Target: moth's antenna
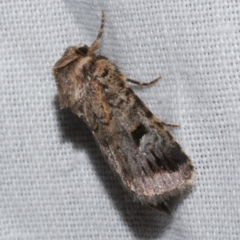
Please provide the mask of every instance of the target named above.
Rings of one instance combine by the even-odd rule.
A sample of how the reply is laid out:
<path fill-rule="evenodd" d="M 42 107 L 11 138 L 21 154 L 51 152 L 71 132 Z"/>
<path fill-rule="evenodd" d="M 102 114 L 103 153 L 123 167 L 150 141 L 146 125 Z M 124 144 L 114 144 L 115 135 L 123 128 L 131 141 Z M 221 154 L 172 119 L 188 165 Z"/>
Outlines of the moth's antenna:
<path fill-rule="evenodd" d="M 102 11 L 102 16 L 101 25 L 97 36 L 94 42 L 93 43 L 90 47 L 87 54 L 89 56 L 93 54 L 98 48 L 99 47 L 100 39 L 103 33 L 104 23 L 105 19 L 104 15 L 104 11 Z"/>

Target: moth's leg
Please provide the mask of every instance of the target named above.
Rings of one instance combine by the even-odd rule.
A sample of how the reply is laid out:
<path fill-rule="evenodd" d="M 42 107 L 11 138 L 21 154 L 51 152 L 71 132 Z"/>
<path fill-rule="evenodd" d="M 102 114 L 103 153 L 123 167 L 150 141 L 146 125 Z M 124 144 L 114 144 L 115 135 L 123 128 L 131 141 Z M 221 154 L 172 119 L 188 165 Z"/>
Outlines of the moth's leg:
<path fill-rule="evenodd" d="M 127 81 L 141 86 L 146 86 L 151 85 L 155 83 L 161 79 L 161 77 L 159 77 L 147 83 L 143 82 L 136 81 L 128 78 L 127 77 Z"/>
<path fill-rule="evenodd" d="M 90 47 L 87 54 L 89 56 L 93 54 L 98 48 L 99 47 L 100 39 L 103 33 L 104 25 L 105 18 L 104 13 L 104 11 L 102 11 L 102 16 L 101 25 L 97 36 L 95 40 L 91 46 Z"/>
<path fill-rule="evenodd" d="M 167 127 L 176 128 L 180 127 L 180 125 L 175 124 L 171 124 L 161 121 L 162 124 Z"/>
<path fill-rule="evenodd" d="M 127 78 L 127 81 L 141 86 L 146 86 L 151 85 L 155 83 L 161 79 L 161 77 L 159 77 L 155 79 L 154 80 L 147 83 L 137 81 Z M 166 122 L 161 121 L 162 124 L 167 127 L 176 128 L 180 127 L 180 125 L 174 124 L 164 123 Z"/>

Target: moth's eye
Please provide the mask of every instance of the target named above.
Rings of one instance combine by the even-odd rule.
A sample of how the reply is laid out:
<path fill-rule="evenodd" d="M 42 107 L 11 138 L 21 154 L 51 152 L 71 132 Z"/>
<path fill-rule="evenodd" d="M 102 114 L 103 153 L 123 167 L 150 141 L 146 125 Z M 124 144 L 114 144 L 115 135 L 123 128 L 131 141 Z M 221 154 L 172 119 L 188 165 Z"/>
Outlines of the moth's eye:
<path fill-rule="evenodd" d="M 86 45 L 79 47 L 76 49 L 76 53 L 77 53 L 84 56 L 87 54 L 89 47 Z"/>

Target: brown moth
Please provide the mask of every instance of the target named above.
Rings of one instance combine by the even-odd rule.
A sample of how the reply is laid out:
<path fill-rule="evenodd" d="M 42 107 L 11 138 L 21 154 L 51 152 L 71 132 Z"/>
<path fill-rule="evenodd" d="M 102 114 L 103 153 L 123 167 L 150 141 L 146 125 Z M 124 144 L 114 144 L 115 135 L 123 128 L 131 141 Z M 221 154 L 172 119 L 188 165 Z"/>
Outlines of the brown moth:
<path fill-rule="evenodd" d="M 141 85 L 147 85 L 157 82 L 159 78 L 149 83 L 141 83 L 127 78 L 124 74 L 120 73 L 116 65 L 112 64 L 106 57 L 100 55 L 96 55 L 95 52 L 99 47 L 100 39 L 103 33 L 104 21 L 104 13 L 102 13 L 102 20 L 100 29 L 97 37 L 90 47 L 83 44 L 73 47 L 68 47 L 63 55 L 53 68 L 53 74 L 55 78 L 58 89 L 59 100 L 61 108 L 70 108 L 72 112 L 84 120 L 92 132 L 106 160 L 115 174 L 118 176 L 122 184 L 135 198 L 140 200 L 141 202 L 166 213 L 170 213 L 166 203 L 169 198 L 182 193 L 188 191 L 193 183 L 194 169 L 190 160 L 167 130 L 166 127 L 176 127 L 176 125 L 167 124 L 161 121 L 156 117 L 152 113 L 133 91 L 133 90 L 126 85 L 126 81 Z"/>

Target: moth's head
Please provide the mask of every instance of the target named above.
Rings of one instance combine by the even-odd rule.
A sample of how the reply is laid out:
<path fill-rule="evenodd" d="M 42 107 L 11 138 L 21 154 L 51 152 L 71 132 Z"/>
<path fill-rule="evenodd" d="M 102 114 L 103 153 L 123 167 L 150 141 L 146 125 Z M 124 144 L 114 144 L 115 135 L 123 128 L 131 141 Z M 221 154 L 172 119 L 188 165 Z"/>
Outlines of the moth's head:
<path fill-rule="evenodd" d="M 91 61 L 92 56 L 88 56 L 89 47 L 84 44 L 80 44 L 77 46 L 67 48 L 62 56 L 55 64 L 53 68 L 53 73 L 58 89 L 58 93 L 61 107 L 71 107 L 78 101 L 79 101 L 82 95 L 84 82 L 84 78 L 82 69 L 84 64 L 88 61 Z"/>
<path fill-rule="evenodd" d="M 87 56 L 89 48 L 87 45 L 81 43 L 77 46 L 71 46 L 67 48 L 66 49 L 62 56 L 55 64 L 53 68 L 53 70 L 58 70 L 62 68 L 68 66 L 66 65 L 70 64 L 77 59 L 81 59 Z"/>
<path fill-rule="evenodd" d="M 80 58 L 81 56 L 84 57 L 87 55 L 89 48 L 87 45 L 81 43 L 77 46 L 71 46 L 66 49 L 62 57 L 74 55 L 78 55 Z"/>

